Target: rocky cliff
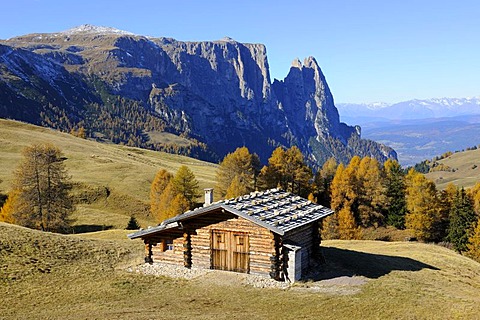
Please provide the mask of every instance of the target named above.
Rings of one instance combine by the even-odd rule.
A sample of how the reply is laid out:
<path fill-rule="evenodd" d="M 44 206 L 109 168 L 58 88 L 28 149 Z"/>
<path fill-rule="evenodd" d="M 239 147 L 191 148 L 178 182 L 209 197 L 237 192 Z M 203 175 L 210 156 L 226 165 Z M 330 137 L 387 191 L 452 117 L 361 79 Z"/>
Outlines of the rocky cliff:
<path fill-rule="evenodd" d="M 45 87 L 37 91 L 42 92 L 54 90 L 62 96 L 63 89 L 73 91 L 63 95 L 65 103 L 56 101 L 52 104 L 75 115 L 90 133 L 94 131 L 88 120 L 94 110 L 101 108 L 89 108 L 90 103 L 109 104 L 114 96 L 119 96 L 135 104 L 135 111 L 143 107 L 150 117 L 162 122 L 162 129 L 205 143 L 220 158 L 237 147 L 245 145 L 258 154 L 265 163 L 274 147 L 297 145 L 312 163 L 319 165 L 332 155 L 345 162 L 354 154 L 374 156 L 382 161 L 397 154 L 391 149 L 373 142 L 360 140 L 360 128 L 349 126 L 339 121 L 339 116 L 323 73 L 314 58 L 308 57 L 302 64 L 298 59 L 294 61 L 287 77 L 282 81 L 271 82 L 265 45 L 240 43 L 228 38 L 217 41 L 195 42 L 184 42 L 166 38 L 153 38 L 134 35 L 114 29 L 83 26 L 62 33 L 26 35 L 3 41 L 0 54 L 1 74 L 0 85 L 7 87 L 19 97 L 25 97 L 25 92 L 29 90 L 28 80 L 19 88 L 15 89 L 12 78 L 19 77 L 29 67 L 25 65 L 18 67 L 8 52 L 19 51 L 30 57 L 29 66 L 47 65 L 49 70 L 58 70 L 55 74 L 38 75 L 43 79 L 64 79 L 68 85 L 63 87 L 50 83 L 52 89 Z M 22 104 L 11 99 L 2 105 L 1 117 L 11 117 L 10 109 L 23 109 Z M 147 137 L 153 129 L 146 126 L 137 129 Z M 40 104 L 48 102 L 46 98 L 36 102 Z M 26 109 L 21 112 L 39 112 Z M 83 108 L 89 112 L 82 113 Z"/>

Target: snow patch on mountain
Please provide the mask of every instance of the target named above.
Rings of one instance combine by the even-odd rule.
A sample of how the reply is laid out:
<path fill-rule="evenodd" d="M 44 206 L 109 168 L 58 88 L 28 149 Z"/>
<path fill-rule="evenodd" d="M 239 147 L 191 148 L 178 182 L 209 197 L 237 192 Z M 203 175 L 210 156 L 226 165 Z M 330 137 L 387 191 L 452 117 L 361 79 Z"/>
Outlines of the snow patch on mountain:
<path fill-rule="evenodd" d="M 85 24 L 69 29 L 60 33 L 68 35 L 83 33 L 92 34 L 96 33 L 107 34 L 131 35 L 135 35 L 136 34 L 130 32 L 110 27 L 98 26 L 88 24 Z"/>

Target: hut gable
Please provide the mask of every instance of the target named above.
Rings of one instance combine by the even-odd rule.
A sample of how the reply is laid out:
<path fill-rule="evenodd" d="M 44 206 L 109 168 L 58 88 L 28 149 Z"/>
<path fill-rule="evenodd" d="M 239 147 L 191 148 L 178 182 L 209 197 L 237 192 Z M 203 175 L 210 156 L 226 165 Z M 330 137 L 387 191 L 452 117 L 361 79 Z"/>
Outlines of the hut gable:
<path fill-rule="evenodd" d="M 199 267 L 262 274 L 278 279 L 298 279 L 308 266 L 320 243 L 320 238 L 318 224 L 319 220 L 333 213 L 331 209 L 318 205 L 296 195 L 277 189 L 272 189 L 261 192 L 255 192 L 233 199 L 219 201 L 166 220 L 157 226 L 128 235 L 131 239 L 142 238 L 146 244 L 147 254 L 146 260 L 179 264 L 183 263 L 185 267 Z"/>

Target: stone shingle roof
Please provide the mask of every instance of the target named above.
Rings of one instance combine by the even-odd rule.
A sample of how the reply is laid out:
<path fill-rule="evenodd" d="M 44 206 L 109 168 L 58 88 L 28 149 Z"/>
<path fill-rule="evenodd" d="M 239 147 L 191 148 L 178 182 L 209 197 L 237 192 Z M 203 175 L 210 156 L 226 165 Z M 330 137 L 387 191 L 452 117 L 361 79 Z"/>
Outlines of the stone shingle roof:
<path fill-rule="evenodd" d="M 279 189 L 270 189 L 270 190 L 252 193 L 232 199 L 219 201 L 207 206 L 186 212 L 168 220 L 156 227 L 141 231 L 128 235 L 131 239 L 158 232 L 178 226 L 178 223 L 214 210 L 220 208 L 251 221 L 272 231 L 280 235 L 309 223 L 319 220 L 333 213 L 331 209 L 315 204 L 308 200 L 288 192 L 283 191 Z"/>

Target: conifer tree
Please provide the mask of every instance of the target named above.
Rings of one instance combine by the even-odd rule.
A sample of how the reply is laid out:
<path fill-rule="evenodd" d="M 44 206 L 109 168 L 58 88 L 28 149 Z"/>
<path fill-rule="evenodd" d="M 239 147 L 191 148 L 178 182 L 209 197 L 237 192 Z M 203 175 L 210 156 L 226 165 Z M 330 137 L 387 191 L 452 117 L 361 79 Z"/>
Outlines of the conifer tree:
<path fill-rule="evenodd" d="M 354 168 L 358 168 L 359 158 L 351 160 L 352 167 L 345 168 L 343 164 L 339 164 L 331 185 L 331 206 L 335 213 L 333 218 L 326 222 L 328 229 L 324 231 L 333 234 L 338 233 L 338 236 L 342 239 L 353 239 L 357 237 L 357 224 L 353 213 L 352 208 L 357 199 L 357 195 L 354 188 L 356 181 L 355 172 Z M 334 230 L 336 226 L 338 230 Z"/>
<path fill-rule="evenodd" d="M 158 205 L 157 210 L 153 213 L 159 223 L 169 218 L 173 217 L 172 212 L 176 210 L 169 209 L 173 200 L 177 195 L 174 189 L 172 181 L 170 180 L 166 187 L 160 195 L 158 201 Z"/>
<path fill-rule="evenodd" d="M 408 213 L 405 218 L 405 224 L 407 228 L 412 230 L 414 234 L 419 240 L 426 241 L 440 241 L 442 232 L 441 227 L 441 215 L 439 205 L 439 201 L 437 195 L 437 191 L 434 183 L 426 178 L 424 175 L 417 172 L 413 169 L 411 169 L 406 176 L 406 196 Z"/>
<path fill-rule="evenodd" d="M 188 209 L 193 209 L 196 202 L 196 198 L 200 196 L 199 189 L 199 183 L 196 178 L 193 172 L 186 166 L 182 165 L 177 171 L 172 181 L 173 187 L 176 194 L 181 194 L 188 204 Z M 176 201 L 180 204 L 180 199 Z"/>
<path fill-rule="evenodd" d="M 323 165 L 320 171 L 319 170 L 315 176 L 314 183 L 314 194 L 316 197 L 318 203 L 324 206 L 330 206 L 331 199 L 330 196 L 330 187 L 336 172 L 338 166 L 334 158 L 329 158 Z"/>
<path fill-rule="evenodd" d="M 140 228 L 140 227 L 136 218 L 132 215 L 127 225 L 126 230 L 136 230 Z"/>
<path fill-rule="evenodd" d="M 64 232 L 69 228 L 69 215 L 73 212 L 74 208 L 73 202 L 69 192 L 71 188 L 71 183 L 63 162 L 64 159 L 59 149 L 50 144 L 36 144 L 24 149 L 23 153 L 23 157 L 15 173 L 14 185 L 13 188 L 17 193 L 14 198 L 13 207 L 13 217 L 17 224 L 28 227 L 38 229 L 45 231 Z"/>
<path fill-rule="evenodd" d="M 468 240 L 467 246 L 468 252 L 467 250 L 467 255 L 473 259 L 479 262 L 480 262 L 480 218 L 476 223 L 476 227 L 474 228 L 472 233 Z"/>
<path fill-rule="evenodd" d="M 360 235 L 360 232 L 355 220 L 353 213 L 351 211 L 349 206 L 344 206 L 338 213 L 338 228 L 339 238 L 345 240 L 349 240 L 358 239 Z"/>
<path fill-rule="evenodd" d="M 386 223 L 400 229 L 405 229 L 405 216 L 407 212 L 406 199 L 406 195 L 405 174 L 400 165 L 396 160 L 388 159 L 384 164 L 384 168 L 386 183 L 386 196 L 388 205 L 386 211 Z"/>
<path fill-rule="evenodd" d="M 14 204 L 15 204 L 18 193 L 19 192 L 14 190 L 10 192 L 6 201 L 0 209 L 0 222 L 4 222 L 13 224 L 14 222 L 15 224 L 14 213 Z"/>
<path fill-rule="evenodd" d="M 380 169 L 380 165 L 376 159 L 368 157 L 364 157 L 360 162 L 357 173 L 358 213 L 361 226 L 365 227 L 382 225 L 384 222 L 384 217 L 383 213 L 384 209 L 387 205 L 386 188 L 384 184 L 385 179 Z"/>
<path fill-rule="evenodd" d="M 234 152 L 226 155 L 220 164 L 216 174 L 217 189 L 221 197 L 225 197 L 229 188 L 232 184 L 236 176 L 237 181 L 235 183 L 239 189 L 246 190 L 245 193 L 253 192 L 257 186 L 257 178 L 260 171 L 260 161 L 257 155 L 250 153 L 247 147 L 236 148 Z M 239 183 L 243 184 L 240 186 L 237 184 Z"/>
<path fill-rule="evenodd" d="M 173 175 L 164 169 L 160 169 L 157 173 L 151 185 L 150 194 L 150 212 L 154 217 L 158 217 L 160 209 L 160 197 L 173 177 Z"/>
<path fill-rule="evenodd" d="M 173 198 L 168 207 L 166 211 L 166 215 L 165 219 L 174 217 L 187 211 L 191 208 L 189 202 L 183 195 L 184 194 L 176 194 Z"/>
<path fill-rule="evenodd" d="M 281 146 L 275 149 L 268 161 L 268 168 L 262 168 L 261 176 L 262 184 L 270 188 L 271 187 L 279 186 L 286 191 L 288 191 L 305 196 L 309 195 L 310 189 L 309 181 L 312 179 L 313 175 L 312 171 L 305 162 L 304 158 L 299 148 L 295 146 L 293 146 L 285 151 Z"/>
<path fill-rule="evenodd" d="M 226 199 L 233 198 L 243 195 L 247 194 L 248 190 L 246 186 L 247 185 L 243 180 L 241 176 L 240 178 L 237 174 L 233 179 L 230 185 L 227 190 L 225 197 Z"/>
<path fill-rule="evenodd" d="M 447 240 L 452 243 L 456 251 L 461 252 L 466 251 L 469 236 L 473 233 L 474 223 L 478 220 L 473 210 L 473 204 L 471 199 L 467 195 L 463 188 L 457 192 L 450 213 L 450 222 L 448 232 Z"/>

